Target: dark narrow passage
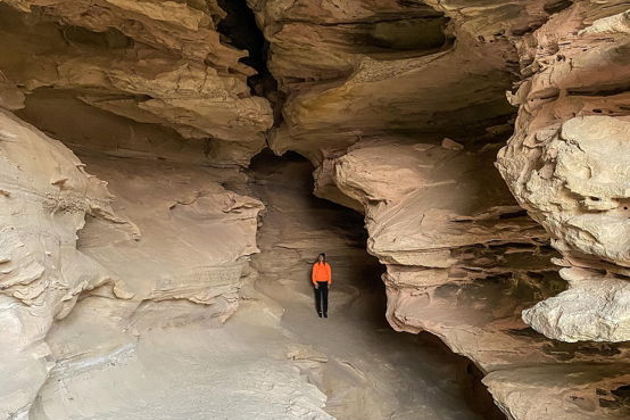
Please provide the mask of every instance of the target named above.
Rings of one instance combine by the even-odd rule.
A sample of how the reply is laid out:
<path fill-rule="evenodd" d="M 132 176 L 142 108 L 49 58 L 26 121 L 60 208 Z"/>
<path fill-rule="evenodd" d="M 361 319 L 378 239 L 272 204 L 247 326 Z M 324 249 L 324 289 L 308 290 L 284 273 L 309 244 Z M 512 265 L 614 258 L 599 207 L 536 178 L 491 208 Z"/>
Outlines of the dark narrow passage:
<path fill-rule="evenodd" d="M 467 359 L 453 354 L 438 338 L 426 333 L 416 335 L 395 332 L 385 320 L 386 292 L 380 277 L 383 269 L 376 259 L 365 252 L 366 235 L 361 214 L 313 196 L 312 165 L 294 152 L 277 158 L 267 150 L 254 158 L 250 167 L 252 193 L 264 201 L 267 209 L 258 232 L 258 243 L 262 253 L 254 257 L 254 266 L 258 272 L 257 288 L 285 308 L 281 324 L 294 334 L 296 341 L 310 345 L 327 362 L 310 364 L 305 373 L 329 398 L 326 410 L 337 418 L 396 419 L 427 418 L 467 419 L 480 418 L 496 419 L 503 418 L 480 380 L 482 376 Z M 326 252 L 333 269 L 333 285 L 330 297 L 330 319 L 318 319 L 313 306 L 313 296 L 309 278 L 310 266 L 319 252 Z"/>
<path fill-rule="evenodd" d="M 247 50 L 250 55 L 240 60 L 245 64 L 252 67 L 262 74 L 268 73 L 266 68 L 267 54 L 267 44 L 262 33 L 257 27 L 255 17 L 252 11 L 247 5 L 245 0 L 219 0 L 218 4 L 227 14 L 225 18 L 221 20 L 218 26 L 218 31 L 226 37 L 225 42 L 239 49 Z"/>
<path fill-rule="evenodd" d="M 278 261 L 295 272 L 295 276 L 303 282 L 298 286 L 304 294 L 310 296 L 310 266 L 320 252 L 325 252 L 335 271 L 334 278 L 344 279 L 332 286 L 356 295 L 359 287 L 363 299 L 370 300 L 354 307 L 352 313 L 379 323 L 379 327 L 387 327 L 383 315 L 386 308 L 385 287 L 380 278 L 383 268 L 376 259 L 365 251 L 367 235 L 363 227 L 363 215 L 313 195 L 312 165 L 297 153 L 289 152 L 278 158 L 267 149 L 252 160 L 250 169 L 254 179 L 254 194 L 269 199 L 267 213 L 263 219 L 263 225 L 273 229 L 273 239 L 282 241 L 281 248 L 267 240 L 268 234 L 261 238 L 261 247 L 268 247 Z"/>
<path fill-rule="evenodd" d="M 278 111 L 278 90 L 277 83 L 267 68 L 269 45 L 262 32 L 257 25 L 254 13 L 247 5 L 246 0 L 218 0 L 218 4 L 228 15 L 220 22 L 217 29 L 225 37 L 224 42 L 240 49 L 248 51 L 248 56 L 241 59 L 240 61 L 256 70 L 257 74 L 248 77 L 248 83 L 253 94 L 267 98 L 271 103 L 274 109 Z M 277 117 L 280 112 L 275 112 Z"/>

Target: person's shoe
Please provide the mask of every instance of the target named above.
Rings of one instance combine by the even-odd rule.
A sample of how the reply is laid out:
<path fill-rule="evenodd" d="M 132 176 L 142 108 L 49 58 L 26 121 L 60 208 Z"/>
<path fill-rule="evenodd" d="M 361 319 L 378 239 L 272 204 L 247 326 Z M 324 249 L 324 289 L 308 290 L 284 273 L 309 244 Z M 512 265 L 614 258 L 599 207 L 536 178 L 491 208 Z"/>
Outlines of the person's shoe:
<path fill-rule="evenodd" d="M 320 312 L 318 312 L 318 315 L 321 319 L 322 317 L 322 313 Z"/>
<path fill-rule="evenodd" d="M 328 318 L 328 316 L 326 312 L 323 316 L 324 318 Z"/>

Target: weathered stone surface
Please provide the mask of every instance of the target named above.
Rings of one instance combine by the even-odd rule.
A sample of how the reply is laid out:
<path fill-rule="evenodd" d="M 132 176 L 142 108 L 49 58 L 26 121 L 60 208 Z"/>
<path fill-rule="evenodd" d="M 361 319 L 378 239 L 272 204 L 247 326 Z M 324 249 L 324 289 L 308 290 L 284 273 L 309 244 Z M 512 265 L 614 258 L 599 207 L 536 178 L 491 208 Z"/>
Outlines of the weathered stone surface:
<path fill-rule="evenodd" d="M 386 264 L 390 322 L 397 328 L 415 332 L 425 328 L 440 336 L 451 348 L 472 358 L 485 372 L 532 363 L 560 363 L 564 361 L 546 349 L 553 343 L 527 331 L 523 320 L 549 337 L 565 341 L 626 341 L 628 314 L 626 217 L 623 213 L 628 154 L 623 152 L 627 120 L 627 4 L 621 1 L 547 2 L 374 2 L 357 0 L 340 4 L 324 1 L 312 4 L 306 2 L 250 1 L 270 44 L 270 69 L 287 96 L 281 124 L 271 132 L 270 146 L 278 153 L 294 149 L 316 163 L 316 194 L 365 212 L 369 250 Z M 496 148 L 480 145 L 507 137 L 504 123 L 510 118 L 501 93 L 517 80 L 520 88 L 507 99 L 520 107 L 515 134 L 499 157 L 498 166 L 517 202 L 502 185 L 491 165 Z M 516 418 L 536 418 L 536 414 L 503 394 L 495 382 L 493 394 L 506 413 Z M 584 384 L 600 415 L 617 415 L 621 412 L 597 401 L 594 384 Z M 559 413 L 590 413 L 571 398 L 555 406 Z M 563 267 L 560 278 L 550 260 L 554 254 L 547 245 L 548 240 L 564 256 L 553 261 Z M 415 30 L 426 43 L 412 46 L 404 36 Z M 413 29 L 399 32 L 403 17 L 413 16 Z M 606 357 L 584 355 L 571 362 L 601 360 Z M 536 393 L 555 385 L 541 378 Z M 527 208 L 532 221 L 519 208 Z M 429 145 L 417 144 L 420 137 Z M 543 224 L 544 233 L 533 221 Z"/>
<path fill-rule="evenodd" d="M 630 336 L 630 204 L 629 23 L 628 2 L 620 0 L 314 0 L 211 0 L 0 0 L 0 106 L 37 127 L 41 132 L 5 111 L 0 111 L 0 200 L 5 201 L 0 226 L 0 319 L 6 330 L 0 339 L 7 363 L 0 363 L 0 416 L 46 418 L 112 415 L 112 403 L 85 405 L 91 390 L 131 373 L 141 378 L 144 364 L 158 366 L 178 352 L 192 355 L 176 365 L 181 371 L 199 365 L 204 353 L 256 343 L 256 334 L 270 334 L 258 342 L 273 346 L 273 357 L 254 350 L 211 359 L 218 364 L 242 363 L 262 378 L 271 365 L 282 390 L 266 389 L 247 410 L 262 417 L 326 417 L 323 394 L 301 380 L 276 340 L 297 340 L 278 326 L 278 309 L 253 291 L 248 258 L 258 251 L 255 239 L 260 202 L 248 196 L 244 175 L 234 165 L 245 166 L 267 143 L 275 152 L 296 151 L 315 163 L 315 194 L 363 213 L 369 235 L 367 248 L 386 266 L 387 318 L 396 331 L 429 331 L 479 366 L 497 404 L 510 419 L 628 417 L 628 340 Z M 343 278 L 353 278 L 364 257 L 339 229 L 310 230 L 332 214 L 299 210 L 292 188 L 300 181 L 287 174 L 287 185 L 267 216 L 281 231 L 266 235 L 265 254 L 255 261 L 264 287 L 290 307 L 291 297 L 305 304 L 309 285 L 294 281 L 320 247 L 331 247 Z M 221 393 L 223 406 L 207 405 L 216 418 L 232 414 L 230 379 L 252 393 L 259 383 L 229 366 L 221 366 L 219 381 L 208 386 L 205 367 L 190 383 L 182 373 L 159 375 L 108 391 L 107 399 L 120 395 L 130 416 L 140 415 L 132 401 L 149 399 L 150 384 L 167 394 L 170 380 L 182 388 L 191 383 L 204 393 Z M 351 363 L 339 370 L 313 368 L 338 358 L 297 345 L 287 352 L 320 388 L 349 389 L 343 401 L 366 399 L 366 388 L 380 392 L 371 377 L 396 378 L 390 371 L 364 374 Z M 396 404 L 387 403 L 387 390 L 356 412 L 333 399 L 330 410 L 363 418 L 393 416 Z M 179 393 L 180 403 L 167 407 L 167 398 L 152 399 L 155 410 L 145 416 L 200 414 L 187 409 L 196 399 Z M 216 327 L 234 313 L 244 293 L 249 310 L 232 331 L 204 334 L 192 323 Z M 345 287 L 337 302 L 351 307 L 361 287 Z M 254 189 L 266 195 L 278 174 L 269 172 Z M 250 29 L 254 14 L 268 44 Z M 356 335 L 336 332 L 349 342 L 360 342 Z M 58 403 L 58 394 L 82 398 Z M 243 331 L 253 340 L 234 339 Z M 307 322 L 292 324 L 301 333 Z M 53 137 L 80 155 L 80 160 Z"/>
<path fill-rule="evenodd" d="M 105 267 L 117 278 L 123 279 L 138 301 L 146 300 L 159 301 L 170 299 L 183 299 L 212 306 L 212 312 L 223 321 L 237 309 L 241 278 L 248 270 L 248 256 L 258 252 L 256 244 L 257 214 L 264 207 L 259 200 L 224 189 L 219 183 L 244 184 L 245 179 L 237 170 L 188 167 L 176 164 L 147 162 L 143 160 L 122 160 L 115 158 L 104 159 L 98 156 L 84 156 L 83 160 L 98 177 L 108 181 L 109 190 L 117 197 L 112 206 L 116 212 L 134 223 L 135 231 L 130 236 L 120 226 L 89 218 L 79 237 L 79 249 Z"/>
<path fill-rule="evenodd" d="M 70 150 L 7 112 L 0 110 L 0 172 L 0 198 L 3 202 L 0 226 L 2 230 L 1 249 L 0 297 L 1 305 L 0 314 L 4 327 L 0 340 L 5 353 L 3 362 L 0 366 L 0 415 L 7 417 L 11 415 L 24 416 L 51 367 L 48 348 L 44 338 L 55 317 L 61 317 L 68 313 L 80 293 L 108 283 L 113 284 L 115 293 L 121 292 L 114 281 L 101 266 L 76 249 L 76 232 L 83 227 L 85 213 L 124 224 L 113 212 L 110 205 L 111 197 L 103 182 L 86 172 L 83 165 Z"/>
<path fill-rule="evenodd" d="M 85 171 L 85 165 L 67 148 L 6 111 L 0 111 L 1 182 L 2 218 L 0 293 L 0 316 L 6 328 L 0 338 L 6 351 L 4 361 L 0 366 L 1 378 L 0 412 L 3 417 L 25 418 L 54 361 L 44 339 L 54 320 L 68 316 L 79 297 L 98 288 L 99 295 L 129 299 L 130 308 L 136 308 L 144 302 L 183 299 L 210 306 L 205 314 L 223 322 L 237 309 L 242 276 L 247 275 L 247 257 L 258 251 L 255 244 L 257 213 L 263 206 L 258 200 L 226 190 L 218 182 L 244 183 L 244 178 L 235 170 L 227 170 L 179 167 L 155 162 L 108 159 L 93 157 L 85 158 L 99 175 L 107 179 L 117 199 L 106 189 L 106 183 Z"/>
<path fill-rule="evenodd" d="M 536 330 L 551 338 L 571 342 L 583 340 L 589 340 L 609 342 L 620 342 L 627 341 L 630 325 L 630 283 L 624 279 L 599 277 L 595 277 L 588 270 L 563 268 L 560 272 L 563 278 L 567 279 L 570 289 L 546 300 L 523 312 L 523 319 Z"/>
<path fill-rule="evenodd" d="M 584 365 L 531 366 L 512 371 L 504 370 L 490 373 L 483 381 L 496 396 L 503 410 L 512 418 L 529 418 L 533 419 L 550 418 L 592 419 L 611 418 L 626 418 L 630 413 L 626 404 L 629 367 L 626 360 L 623 364 L 602 366 Z M 541 387 L 542 382 L 545 386 Z"/>
<path fill-rule="evenodd" d="M 198 62 L 208 61 L 225 72 L 229 69 L 245 74 L 252 74 L 252 69 L 236 61 L 247 54 L 221 43 L 216 24 L 226 15 L 215 1 L 203 2 L 198 1 L 168 2 L 149 0 L 136 1 L 120 0 L 81 0 L 77 1 L 63 0 L 3 0 L 3 2 L 21 11 L 53 17 L 70 26 L 64 30 L 70 42 L 83 36 L 94 41 L 98 40 L 98 35 L 86 33 L 81 27 L 96 33 L 104 33 L 108 35 L 100 41 L 111 47 L 128 44 L 119 34 L 155 48 L 167 50 Z"/>
<path fill-rule="evenodd" d="M 254 173 L 252 189 L 266 204 L 266 212 L 259 230 L 258 241 L 261 252 L 253 258 L 253 266 L 258 272 L 257 289 L 275 299 L 286 312 L 281 324 L 294 335 L 307 341 L 319 354 L 303 350 L 293 353 L 300 366 L 304 367 L 310 381 L 326 392 L 329 398 L 325 409 L 336 418 L 376 420 L 408 415 L 414 417 L 419 413 L 426 418 L 485 418 L 484 413 L 489 407 L 478 404 L 479 411 L 462 406 L 461 401 L 453 401 L 443 392 L 446 383 L 455 381 L 452 369 L 457 369 L 457 359 L 451 354 L 446 364 L 441 360 L 439 347 L 431 344 L 428 333 L 417 336 L 398 333 L 389 328 L 385 319 L 385 293 L 380 277 L 382 270 L 376 258 L 365 255 L 365 232 L 361 227 L 361 215 L 312 196 L 311 165 L 303 158 L 292 156 L 285 159 L 275 158 L 268 153 L 255 158 L 251 163 Z M 333 270 L 333 283 L 330 294 L 329 319 L 314 319 L 313 290 L 309 280 L 310 266 L 319 252 L 325 252 Z M 468 388 L 448 391 L 480 401 L 485 394 L 473 395 Z M 462 359 L 461 373 L 455 376 L 463 383 L 470 379 L 465 373 L 466 361 Z"/>
<path fill-rule="evenodd" d="M 327 396 L 312 384 L 307 382 L 292 360 L 287 360 L 287 347 L 296 342 L 286 337 L 264 305 L 251 299 L 243 304 L 236 318 L 218 329 L 207 307 L 180 300 L 148 302 L 137 309 L 123 301 L 96 296 L 91 296 L 82 300 L 67 318 L 55 324 L 47 339 L 57 362 L 49 379 L 42 388 L 30 414 L 32 420 L 75 417 L 104 418 L 130 417 L 141 419 L 168 418 L 233 418 L 254 417 L 268 420 L 298 418 L 332 419 L 323 409 Z"/>
<path fill-rule="evenodd" d="M 249 4 L 256 11 L 259 23 L 270 43 L 269 68 L 287 97 L 282 122 L 272 133 L 269 144 L 278 154 L 288 150 L 298 151 L 318 163 L 323 160 L 321 149 L 343 149 L 362 138 L 377 136 L 437 137 L 449 136 L 473 138 L 486 135 L 486 128 L 506 122 L 512 113 L 504 99 L 504 91 L 510 86 L 518 60 L 512 41 L 530 29 L 543 23 L 550 12 L 544 9 L 542 2 L 518 1 L 485 2 L 435 1 L 384 1 L 354 0 L 341 3 L 335 1 L 295 2 L 251 0 Z"/>
<path fill-rule="evenodd" d="M 84 1 L 32 2 L 10 1 L 11 5 L 30 13 L 13 11 L 6 5 L 1 6 L 2 32 L 1 41 L 3 50 L 9 51 L 0 58 L 0 69 L 8 80 L 22 87 L 23 93 L 29 94 L 45 87 L 73 92 L 75 97 L 91 105 L 141 123 L 159 124 L 174 129 L 179 135 L 179 144 L 187 138 L 208 141 L 206 156 L 212 164 L 244 164 L 264 146 L 264 132 L 271 127 L 273 116 L 268 102 L 265 98 L 251 96 L 245 78 L 255 72 L 237 60 L 247 54 L 220 42 L 216 25 L 224 13 L 216 4 L 208 3 L 199 9 L 184 3 L 168 2 L 104 1 L 100 2 Z M 225 142 L 234 144 L 233 151 L 226 150 Z M 36 64 L 32 58 L 35 54 L 38 58 Z"/>
<path fill-rule="evenodd" d="M 599 404 L 596 389 L 614 390 L 622 384 L 625 377 L 619 370 L 628 357 L 628 345 L 604 347 L 592 342 L 572 345 L 561 345 L 530 330 L 521 318 L 521 312 L 533 304 L 554 306 L 554 300 L 575 297 L 575 288 L 545 300 L 567 288 L 550 261 L 555 254 L 549 247 L 546 232 L 519 208 L 492 165 L 498 145 L 486 146 L 478 151 L 463 149 L 451 140 L 438 145 L 403 142 L 398 139 L 385 139 L 378 141 L 362 141 L 349 148 L 348 153 L 326 161 L 322 167 L 333 172 L 319 178 L 333 181 L 337 189 L 363 205 L 368 233 L 368 250 L 387 266 L 387 272 L 383 277 L 387 288 L 388 304 L 387 317 L 393 328 L 414 333 L 426 330 L 440 337 L 452 350 L 473 360 L 486 376 L 485 381 L 497 403 L 510 418 L 538 419 L 546 406 L 551 404 L 557 418 L 573 413 L 580 418 L 591 418 L 593 411 L 601 418 L 622 415 L 624 407 Z M 601 326 L 607 321 L 613 325 L 622 311 L 608 305 L 607 320 L 597 318 L 598 306 L 573 299 L 573 308 L 590 304 L 588 312 L 579 307 L 573 327 L 607 330 Z M 603 377 L 597 380 L 583 379 L 579 386 L 567 385 L 558 396 L 550 394 L 567 372 L 581 372 L 585 378 L 590 378 L 588 363 L 599 362 L 598 372 Z M 601 305 L 616 303 L 623 306 L 623 290 L 617 286 L 617 292 L 602 296 Z M 534 395 L 547 401 L 534 409 L 525 404 Z M 537 363 L 551 367 L 549 371 L 529 368 Z M 600 294 L 603 288 L 588 284 Z M 530 309 L 523 317 L 533 316 Z M 501 372 L 515 372 L 506 376 Z"/>
<path fill-rule="evenodd" d="M 365 205 L 366 225 L 369 235 L 368 250 L 387 265 L 388 271 L 384 278 L 388 287 L 388 319 L 396 328 L 413 331 L 427 329 L 439 335 L 457 351 L 467 355 L 484 368 L 505 363 L 511 356 L 513 346 L 506 346 L 496 336 L 502 334 L 511 340 L 519 340 L 509 335 L 509 330 L 523 328 L 518 309 L 522 304 L 516 295 L 499 305 L 502 321 L 496 325 L 488 324 L 494 317 L 483 309 L 483 295 L 496 296 L 504 290 L 523 294 L 522 298 L 532 299 L 536 293 L 546 293 L 542 277 L 552 277 L 553 269 L 549 261 L 551 253 L 546 246 L 546 233 L 518 207 L 491 164 L 496 148 L 487 148 L 480 152 L 448 149 L 438 145 L 383 141 L 359 142 L 345 155 L 333 161 L 333 179 L 339 189 Z M 465 339 L 475 331 L 495 338 L 484 340 L 481 346 Z M 461 330 L 463 336 L 451 335 L 446 331 Z M 488 352 L 485 346 L 495 347 L 495 352 Z M 398 188 L 387 188 L 396 183 Z"/>
<path fill-rule="evenodd" d="M 630 337 L 630 284 L 627 279 L 630 266 L 630 247 L 628 242 L 630 186 L 628 139 L 630 135 L 630 121 L 624 105 L 628 100 L 627 81 L 630 76 L 630 64 L 627 59 L 628 42 L 626 5 L 621 2 L 608 2 L 607 10 L 592 7 L 589 2 L 583 2 L 557 15 L 537 31 L 525 38 L 520 46 L 525 78 L 510 100 L 520 108 L 515 133 L 499 155 L 497 166 L 521 205 L 550 232 L 553 245 L 564 257 L 556 262 L 564 268 L 559 272 L 569 283 L 571 289 L 524 312 L 524 319 L 537 330 L 550 337 L 571 342 L 582 340 L 611 341 L 627 341 Z"/>
<path fill-rule="evenodd" d="M 42 88 L 27 96 L 25 108 L 16 111 L 16 115 L 36 126 L 51 136 L 63 139 L 64 144 L 73 150 L 94 153 L 123 158 L 140 158 L 150 160 L 157 159 L 191 165 L 208 165 L 219 160 L 215 148 L 218 142 L 214 142 L 182 139 L 175 131 L 154 123 L 139 123 L 89 105 L 77 98 L 72 91 Z M 232 142 L 230 155 L 238 154 L 242 149 Z"/>

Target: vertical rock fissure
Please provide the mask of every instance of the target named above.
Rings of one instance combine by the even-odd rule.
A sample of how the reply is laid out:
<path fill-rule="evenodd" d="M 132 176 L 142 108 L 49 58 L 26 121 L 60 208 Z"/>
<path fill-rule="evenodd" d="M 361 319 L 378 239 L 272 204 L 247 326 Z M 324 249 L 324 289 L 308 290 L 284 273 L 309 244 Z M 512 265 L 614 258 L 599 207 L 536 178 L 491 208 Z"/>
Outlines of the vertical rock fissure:
<path fill-rule="evenodd" d="M 228 14 L 218 23 L 217 30 L 226 38 L 224 42 L 248 52 L 248 57 L 243 57 L 240 61 L 256 70 L 256 74 L 248 77 L 247 81 L 253 95 L 264 97 L 269 100 L 274 110 L 274 117 L 277 121 L 279 114 L 278 85 L 274 77 L 267 67 L 269 44 L 257 24 L 254 13 L 248 6 L 246 0 L 218 0 L 218 5 Z"/>

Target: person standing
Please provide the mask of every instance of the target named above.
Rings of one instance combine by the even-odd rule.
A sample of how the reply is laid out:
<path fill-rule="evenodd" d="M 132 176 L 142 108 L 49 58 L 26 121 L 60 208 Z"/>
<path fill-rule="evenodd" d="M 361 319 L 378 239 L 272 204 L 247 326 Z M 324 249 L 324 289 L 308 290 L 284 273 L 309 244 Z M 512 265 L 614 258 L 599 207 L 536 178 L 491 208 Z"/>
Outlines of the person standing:
<path fill-rule="evenodd" d="M 325 253 L 320 253 L 316 262 L 314 263 L 312 269 L 311 278 L 315 291 L 315 296 L 317 312 L 320 318 L 322 317 L 327 318 L 328 306 L 328 293 L 329 289 L 332 284 L 332 273 L 330 264 L 326 261 L 326 257 Z"/>

